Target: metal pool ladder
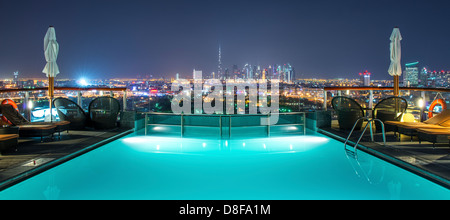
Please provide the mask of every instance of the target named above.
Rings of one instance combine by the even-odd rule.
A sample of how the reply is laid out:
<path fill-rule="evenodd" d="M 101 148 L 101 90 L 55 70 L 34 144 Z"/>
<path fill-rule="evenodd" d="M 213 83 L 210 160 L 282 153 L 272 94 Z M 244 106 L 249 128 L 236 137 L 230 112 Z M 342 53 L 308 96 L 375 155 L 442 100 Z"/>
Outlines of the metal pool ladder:
<path fill-rule="evenodd" d="M 353 127 L 344 144 L 344 148 L 348 154 L 349 154 L 355 158 L 357 158 L 357 147 L 365 132 L 368 126 L 370 125 L 370 129 L 371 137 L 372 142 L 374 142 L 374 138 L 373 133 L 372 124 L 374 121 L 378 121 L 381 123 L 382 129 L 382 133 L 384 145 L 386 145 L 385 129 L 384 124 L 381 120 L 377 119 L 370 118 L 366 117 L 360 117 L 355 123 Z M 361 120 L 366 120 L 368 121 L 366 125 L 363 130 L 363 131 L 355 145 L 353 151 L 349 150 L 346 146 L 356 126 L 359 122 Z"/>

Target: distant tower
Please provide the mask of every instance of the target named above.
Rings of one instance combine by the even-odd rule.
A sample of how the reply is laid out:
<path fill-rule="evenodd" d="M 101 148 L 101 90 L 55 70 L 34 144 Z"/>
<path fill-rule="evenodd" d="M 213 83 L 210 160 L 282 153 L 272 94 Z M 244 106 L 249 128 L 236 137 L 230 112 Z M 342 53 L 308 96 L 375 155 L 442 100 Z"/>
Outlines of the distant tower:
<path fill-rule="evenodd" d="M 221 58 L 221 47 L 219 44 L 219 49 L 218 64 L 218 70 L 217 75 L 219 79 L 223 79 L 222 65 Z"/>
<path fill-rule="evenodd" d="M 19 76 L 19 72 L 17 71 L 14 72 L 14 76 L 13 83 L 17 86 L 18 86 Z"/>
<path fill-rule="evenodd" d="M 370 86 L 370 81 L 371 73 L 366 70 L 367 71 L 362 72 L 364 73 L 359 73 L 360 77 L 360 85 L 363 86 Z"/>
<path fill-rule="evenodd" d="M 193 73 L 193 79 L 196 80 L 201 80 L 202 78 L 202 70 L 195 70 L 194 68 Z"/>

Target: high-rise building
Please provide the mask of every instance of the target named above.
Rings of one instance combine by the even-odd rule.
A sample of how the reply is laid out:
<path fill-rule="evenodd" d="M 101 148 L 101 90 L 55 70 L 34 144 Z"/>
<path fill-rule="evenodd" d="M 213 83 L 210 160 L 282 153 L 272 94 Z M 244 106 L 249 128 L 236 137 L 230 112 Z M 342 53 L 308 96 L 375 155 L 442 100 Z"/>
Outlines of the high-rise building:
<path fill-rule="evenodd" d="M 220 79 L 225 79 L 224 75 L 223 74 L 222 68 L 221 53 L 221 47 L 219 44 L 219 48 L 218 63 L 218 68 L 217 77 Z"/>
<path fill-rule="evenodd" d="M 427 85 L 428 73 L 428 69 L 425 67 L 423 67 L 420 72 L 419 74 L 419 78 L 418 82 L 419 86 L 424 87 L 428 86 Z"/>
<path fill-rule="evenodd" d="M 405 69 L 403 75 L 403 85 L 407 87 L 411 87 L 410 86 L 414 87 L 418 86 L 419 82 L 419 62 L 414 62 L 412 63 L 406 63 L 405 65 Z"/>
<path fill-rule="evenodd" d="M 14 85 L 15 83 L 17 87 L 18 85 L 19 77 L 19 73 L 20 72 L 16 71 L 14 73 L 14 80 L 13 78 Z"/>
<path fill-rule="evenodd" d="M 285 64 L 283 68 L 283 81 L 289 83 L 291 83 L 293 79 L 294 78 L 292 78 L 294 74 L 293 69 L 293 67 L 288 63 L 289 64 Z"/>
<path fill-rule="evenodd" d="M 364 73 L 359 73 L 360 77 L 360 85 L 363 86 L 370 86 L 371 82 L 370 78 L 371 74 L 371 73 L 366 70 L 367 71 L 362 72 Z"/>
<path fill-rule="evenodd" d="M 202 79 L 202 71 L 200 70 L 195 70 L 194 68 L 193 73 L 193 79 L 200 79 L 198 80 Z"/>

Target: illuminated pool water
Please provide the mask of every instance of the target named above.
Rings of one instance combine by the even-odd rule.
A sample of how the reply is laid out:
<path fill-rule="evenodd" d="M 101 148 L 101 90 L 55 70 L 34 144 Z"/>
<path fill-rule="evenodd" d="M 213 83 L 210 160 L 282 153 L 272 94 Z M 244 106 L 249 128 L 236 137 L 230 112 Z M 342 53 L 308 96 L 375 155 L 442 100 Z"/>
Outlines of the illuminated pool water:
<path fill-rule="evenodd" d="M 129 135 L 69 161 L 26 180 L 0 192 L 0 199 L 161 199 L 192 200 L 203 199 L 224 200 L 259 199 L 263 200 L 294 199 L 450 199 L 450 190 L 370 155 L 359 152 L 357 161 L 345 154 L 343 143 L 321 135 L 224 140 L 159 137 Z"/>

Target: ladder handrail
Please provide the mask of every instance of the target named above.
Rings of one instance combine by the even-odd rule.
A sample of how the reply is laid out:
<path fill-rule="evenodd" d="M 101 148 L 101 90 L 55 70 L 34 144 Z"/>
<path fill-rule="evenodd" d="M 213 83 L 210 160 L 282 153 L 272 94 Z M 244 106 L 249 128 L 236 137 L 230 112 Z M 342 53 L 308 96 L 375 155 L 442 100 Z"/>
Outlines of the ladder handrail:
<path fill-rule="evenodd" d="M 351 136 L 356 126 L 359 122 L 361 120 L 368 120 L 368 121 L 361 134 L 359 138 L 354 147 L 354 153 L 355 157 L 357 157 L 356 152 L 358 145 L 364 134 L 368 126 L 370 125 L 371 138 L 373 142 L 374 141 L 372 128 L 372 124 L 374 121 L 378 121 L 380 122 L 382 127 L 382 130 L 383 142 L 385 146 L 386 144 L 385 129 L 384 124 L 380 119 L 372 118 L 373 119 L 366 117 L 360 117 L 362 118 L 358 118 L 358 119 L 355 123 L 344 144 L 344 148 L 345 150 L 347 149 L 346 147 L 347 143 Z"/>

